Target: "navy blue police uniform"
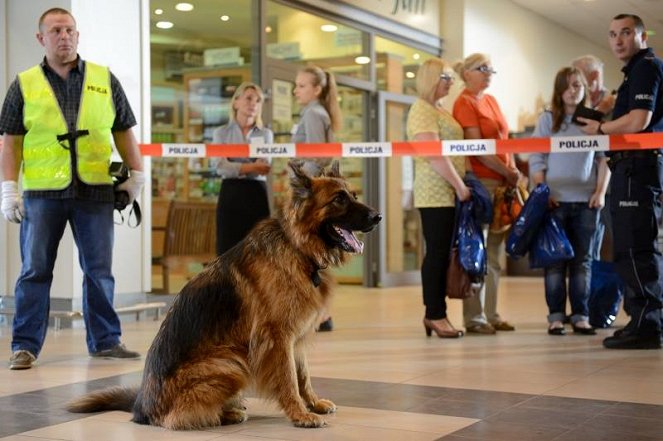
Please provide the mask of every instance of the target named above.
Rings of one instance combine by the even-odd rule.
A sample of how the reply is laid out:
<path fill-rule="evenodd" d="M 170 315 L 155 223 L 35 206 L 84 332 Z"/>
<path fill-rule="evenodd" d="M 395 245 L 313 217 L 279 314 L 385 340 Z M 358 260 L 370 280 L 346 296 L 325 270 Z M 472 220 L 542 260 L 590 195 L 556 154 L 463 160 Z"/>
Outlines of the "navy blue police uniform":
<path fill-rule="evenodd" d="M 614 258 L 617 270 L 627 284 L 624 307 L 631 320 L 623 330 L 604 340 L 604 347 L 622 349 L 656 349 L 661 347 L 661 336 L 663 297 L 663 259 L 657 245 L 659 222 L 661 218 L 661 197 L 663 186 L 663 160 L 661 149 L 613 152 L 609 154 L 612 173 L 610 202 L 614 233 Z M 663 132 L 663 60 L 655 56 L 651 47 L 637 52 L 623 69 L 624 79 L 619 89 L 612 118 L 616 119 L 635 109 L 651 110 L 653 114 L 650 124 L 641 132 Z"/>

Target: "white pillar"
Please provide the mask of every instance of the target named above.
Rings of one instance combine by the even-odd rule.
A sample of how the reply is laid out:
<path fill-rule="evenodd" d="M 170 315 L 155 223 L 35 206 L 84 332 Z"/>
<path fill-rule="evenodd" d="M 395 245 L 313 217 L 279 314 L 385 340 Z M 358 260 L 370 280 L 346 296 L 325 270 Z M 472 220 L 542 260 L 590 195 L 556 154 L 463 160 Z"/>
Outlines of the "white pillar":
<path fill-rule="evenodd" d="M 145 107 L 149 108 L 149 72 L 146 78 L 144 63 L 149 67 L 149 36 L 142 33 L 148 1 L 123 0 L 103 1 L 75 0 L 0 0 L 0 39 L 5 41 L 6 52 L 0 47 L 0 66 L 7 66 L 0 73 L 0 91 L 3 99 L 7 88 L 18 72 L 40 62 L 45 54 L 35 37 L 39 15 L 51 7 L 62 7 L 68 9 L 76 19 L 80 34 L 79 53 L 83 59 L 109 66 L 122 84 L 138 121 L 138 126 L 133 129 L 139 142 L 146 138 L 150 121 L 145 119 Z M 144 213 L 144 225 L 132 230 L 125 225 L 116 227 L 113 270 L 116 280 L 116 294 L 141 293 L 150 289 L 149 262 L 151 256 L 149 228 L 149 208 Z M 79 308 L 82 291 L 82 275 L 71 231 L 68 227 L 59 247 L 51 293 L 52 299 L 64 299 L 60 304 L 65 307 L 69 304 Z M 20 269 L 19 228 L 0 219 L 0 295 L 13 295 L 14 285 Z"/>

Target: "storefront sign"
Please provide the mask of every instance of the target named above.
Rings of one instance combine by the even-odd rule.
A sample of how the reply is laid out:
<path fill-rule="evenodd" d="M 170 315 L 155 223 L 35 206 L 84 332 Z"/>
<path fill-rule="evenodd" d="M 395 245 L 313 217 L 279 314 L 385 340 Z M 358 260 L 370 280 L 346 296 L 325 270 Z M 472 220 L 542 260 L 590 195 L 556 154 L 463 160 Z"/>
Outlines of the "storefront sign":
<path fill-rule="evenodd" d="M 343 2 L 353 6 L 415 28 L 420 29 L 424 29 L 429 33 L 435 35 L 439 35 L 440 9 L 439 0 L 355 0 Z"/>

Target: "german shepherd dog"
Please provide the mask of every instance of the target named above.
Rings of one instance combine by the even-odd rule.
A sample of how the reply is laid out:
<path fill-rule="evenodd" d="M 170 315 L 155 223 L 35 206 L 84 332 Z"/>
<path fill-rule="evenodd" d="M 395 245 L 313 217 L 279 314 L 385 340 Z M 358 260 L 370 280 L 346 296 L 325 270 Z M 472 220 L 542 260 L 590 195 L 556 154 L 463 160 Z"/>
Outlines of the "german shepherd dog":
<path fill-rule="evenodd" d="M 256 225 L 243 241 L 218 258 L 183 287 L 166 316 L 147 354 L 141 386 L 133 388 L 115 387 L 91 393 L 68 403 L 70 412 L 90 412 L 113 410 L 133 412 L 132 421 L 176 430 L 195 429 L 243 422 L 248 418 L 242 403 L 242 391 L 251 385 L 260 396 L 275 400 L 297 427 L 320 427 L 326 424 L 320 415 L 336 412 L 335 403 L 318 397 L 312 388 L 305 351 L 305 339 L 311 335 L 327 304 L 331 293 L 332 281 L 326 268 L 343 264 L 349 253 L 360 253 L 364 247 L 352 231 L 369 232 L 382 220 L 377 211 L 359 202 L 339 173 L 337 161 L 332 164 L 331 170 L 318 177 L 310 177 L 302 171 L 300 162 L 291 161 L 290 193 L 278 217 L 267 219 Z"/>

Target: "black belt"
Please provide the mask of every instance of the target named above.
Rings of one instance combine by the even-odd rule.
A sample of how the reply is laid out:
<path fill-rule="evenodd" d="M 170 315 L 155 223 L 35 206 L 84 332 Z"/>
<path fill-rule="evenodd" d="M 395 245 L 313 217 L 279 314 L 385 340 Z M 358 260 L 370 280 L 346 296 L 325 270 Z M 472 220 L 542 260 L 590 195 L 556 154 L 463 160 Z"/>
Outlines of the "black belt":
<path fill-rule="evenodd" d="M 615 163 L 622 160 L 632 158 L 643 159 L 654 158 L 661 155 L 661 151 L 658 149 L 653 149 L 649 150 L 642 150 L 622 151 L 618 151 L 613 153 L 609 153 L 609 158 L 610 162 Z"/>

